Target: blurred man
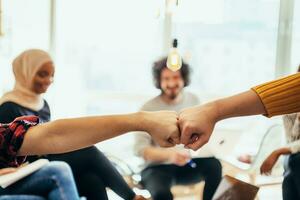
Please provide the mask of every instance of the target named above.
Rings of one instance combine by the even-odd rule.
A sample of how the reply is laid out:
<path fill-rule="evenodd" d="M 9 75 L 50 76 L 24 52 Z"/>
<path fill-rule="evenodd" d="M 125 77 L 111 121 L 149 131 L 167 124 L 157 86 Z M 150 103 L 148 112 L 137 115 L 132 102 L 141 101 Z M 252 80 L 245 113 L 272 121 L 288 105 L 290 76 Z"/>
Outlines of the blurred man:
<path fill-rule="evenodd" d="M 204 180 L 205 184 L 203 198 L 205 200 L 210 200 L 212 197 L 221 179 L 222 169 L 220 162 L 213 156 L 207 147 L 203 148 L 192 157 L 189 150 L 183 148 L 183 146 L 179 146 L 172 148 L 160 148 L 146 133 L 140 132 L 136 134 L 135 147 L 136 152 L 139 156 L 143 157 L 146 162 L 141 174 L 142 176 L 142 185 L 150 192 L 153 199 L 156 200 L 169 200 L 174 199 L 170 189 L 172 185 L 181 184 L 192 184 Z M 166 66 L 167 58 L 164 58 L 154 63 L 153 70 L 153 76 L 155 87 L 161 90 L 161 94 L 155 97 L 143 105 L 141 110 L 148 111 L 166 110 L 179 111 L 187 107 L 198 105 L 199 101 L 195 95 L 189 92 L 184 91 L 184 89 L 190 82 L 190 68 L 184 61 L 181 69 L 175 72 L 169 70 Z"/>

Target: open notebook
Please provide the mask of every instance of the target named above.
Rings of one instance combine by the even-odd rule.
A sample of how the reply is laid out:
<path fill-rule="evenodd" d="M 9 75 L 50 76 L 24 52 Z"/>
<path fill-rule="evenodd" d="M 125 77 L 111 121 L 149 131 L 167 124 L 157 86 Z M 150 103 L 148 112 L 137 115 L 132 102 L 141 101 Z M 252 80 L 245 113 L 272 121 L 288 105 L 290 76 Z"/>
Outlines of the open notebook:
<path fill-rule="evenodd" d="M 0 176 L 0 186 L 3 188 L 5 188 L 23 178 L 31 174 L 41 168 L 45 165 L 49 163 L 49 160 L 45 159 L 40 159 L 38 160 L 33 162 L 27 165 L 21 167 L 15 172 L 3 175 Z"/>
<path fill-rule="evenodd" d="M 254 200 L 259 189 L 259 187 L 247 183 L 240 180 L 227 175 L 225 175 L 222 179 L 222 180 L 217 189 L 213 197 L 213 200 Z"/>

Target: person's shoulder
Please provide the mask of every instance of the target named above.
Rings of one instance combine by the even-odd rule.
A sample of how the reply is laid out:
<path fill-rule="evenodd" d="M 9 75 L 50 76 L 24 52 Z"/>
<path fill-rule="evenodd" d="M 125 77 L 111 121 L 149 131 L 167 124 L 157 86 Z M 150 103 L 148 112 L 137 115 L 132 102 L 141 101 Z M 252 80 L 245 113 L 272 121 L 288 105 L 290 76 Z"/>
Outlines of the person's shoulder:
<path fill-rule="evenodd" d="M 143 104 L 140 110 L 149 111 L 151 111 L 151 107 L 152 109 L 153 105 L 156 105 L 159 100 L 160 96 L 161 95 L 156 95 L 158 96 L 153 97 L 147 101 Z"/>
<path fill-rule="evenodd" d="M 20 111 L 22 108 L 21 106 L 16 103 L 12 102 L 6 102 L 0 105 L 0 123 L 9 123 L 15 119 L 17 117 L 21 115 Z"/>
<path fill-rule="evenodd" d="M 198 104 L 200 103 L 200 99 L 199 98 L 195 93 L 188 91 L 184 91 L 184 94 L 186 98 L 195 103 Z"/>
<path fill-rule="evenodd" d="M 13 102 L 4 102 L 4 103 L 0 105 L 0 112 L 4 112 L 9 113 L 17 110 L 21 108 L 22 107 L 18 104 Z"/>
<path fill-rule="evenodd" d="M 193 98 L 198 98 L 198 96 L 194 93 L 190 91 L 184 91 L 185 95 L 186 95 Z"/>
<path fill-rule="evenodd" d="M 1 108 L 5 108 L 16 107 L 20 107 L 20 105 L 14 102 L 8 101 L 9 102 L 5 102 L 0 105 Z"/>

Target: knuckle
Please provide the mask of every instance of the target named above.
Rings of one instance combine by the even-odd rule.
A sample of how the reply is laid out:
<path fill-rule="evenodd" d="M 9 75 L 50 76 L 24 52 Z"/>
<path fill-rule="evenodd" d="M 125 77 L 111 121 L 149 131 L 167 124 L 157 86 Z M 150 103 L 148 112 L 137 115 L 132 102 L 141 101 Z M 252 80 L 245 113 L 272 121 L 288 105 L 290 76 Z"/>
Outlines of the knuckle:
<path fill-rule="evenodd" d="M 184 124 L 184 119 L 182 117 L 181 119 L 179 115 L 178 123 L 182 125 Z"/>
<path fill-rule="evenodd" d="M 194 146 L 193 145 L 192 150 L 196 151 L 198 148 L 199 147 Z"/>
<path fill-rule="evenodd" d="M 184 129 L 189 132 L 190 130 L 191 132 L 192 127 L 190 123 L 185 123 L 184 125 Z"/>

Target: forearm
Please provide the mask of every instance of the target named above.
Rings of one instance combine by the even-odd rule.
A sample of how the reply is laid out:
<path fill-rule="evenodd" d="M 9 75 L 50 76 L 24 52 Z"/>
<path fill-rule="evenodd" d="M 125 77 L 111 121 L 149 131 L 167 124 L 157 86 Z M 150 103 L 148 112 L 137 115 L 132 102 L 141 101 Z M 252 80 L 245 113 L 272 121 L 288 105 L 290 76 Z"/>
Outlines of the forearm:
<path fill-rule="evenodd" d="M 253 115 L 262 114 L 266 114 L 266 112 L 264 106 L 261 101 L 259 97 L 254 91 L 250 90 L 243 93 L 242 93 L 229 97 L 214 101 L 210 103 L 209 104 L 215 109 L 216 117 L 215 115 L 216 121 L 219 121 L 228 118 L 242 116 Z"/>
<path fill-rule="evenodd" d="M 265 83 L 259 85 L 252 88 L 252 89 L 260 98 L 263 103 L 266 110 L 266 116 L 271 117 L 273 116 L 286 114 L 295 113 L 300 111 L 300 73 L 297 73 L 284 77 Z"/>
<path fill-rule="evenodd" d="M 169 155 L 169 151 L 168 149 L 164 149 L 159 147 L 145 147 L 143 151 L 143 157 L 146 161 L 157 162 L 166 162 L 168 161 L 170 157 Z"/>
<path fill-rule="evenodd" d="M 274 151 L 274 153 L 278 155 L 278 157 L 281 155 L 288 155 L 292 153 L 290 148 L 288 147 L 282 147 L 284 148 L 280 148 Z"/>
<path fill-rule="evenodd" d="M 292 75 L 281 78 L 253 87 L 252 90 L 230 97 L 216 101 L 217 104 L 219 104 L 220 120 L 231 117 L 250 115 L 263 114 L 269 117 L 286 114 L 300 112 L 300 72 Z"/>
<path fill-rule="evenodd" d="M 58 120 L 33 127 L 26 133 L 23 143 L 19 151 L 19 155 L 49 154 L 50 153 L 61 153 L 70 151 L 89 146 L 102 141 L 128 132 L 137 130 L 140 131 L 144 131 L 143 116 L 139 113 L 133 113 L 135 114 L 92 117 L 88 117 Z"/>

